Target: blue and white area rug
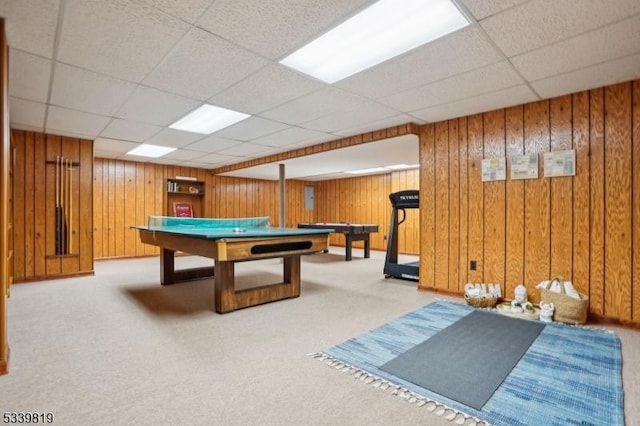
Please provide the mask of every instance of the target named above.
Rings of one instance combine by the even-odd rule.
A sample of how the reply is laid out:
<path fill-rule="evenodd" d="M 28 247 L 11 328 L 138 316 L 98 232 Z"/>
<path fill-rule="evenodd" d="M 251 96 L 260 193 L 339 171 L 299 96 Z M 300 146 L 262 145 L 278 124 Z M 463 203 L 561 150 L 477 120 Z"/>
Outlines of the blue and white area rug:
<path fill-rule="evenodd" d="M 605 331 L 554 323 L 547 324 L 494 393 L 480 409 L 473 408 L 407 381 L 381 369 L 383 365 L 416 346 L 473 312 L 474 308 L 461 304 L 442 301 L 436 301 L 359 336 L 350 339 L 323 352 L 310 355 L 333 367 L 377 388 L 390 391 L 408 401 L 425 407 L 436 414 L 461 425 L 480 423 L 499 425 L 624 425 L 622 362 L 619 338 L 613 333 Z M 478 366 L 478 374 L 491 365 Z"/>

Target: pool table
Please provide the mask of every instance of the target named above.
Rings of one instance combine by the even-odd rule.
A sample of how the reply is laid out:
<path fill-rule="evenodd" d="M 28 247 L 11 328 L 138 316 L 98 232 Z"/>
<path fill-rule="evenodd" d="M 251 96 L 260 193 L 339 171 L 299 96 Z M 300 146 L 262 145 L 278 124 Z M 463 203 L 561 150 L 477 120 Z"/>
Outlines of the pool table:
<path fill-rule="evenodd" d="M 214 276 L 215 312 L 224 313 L 243 308 L 300 296 L 300 256 L 324 251 L 328 249 L 329 230 L 270 227 L 268 217 L 220 219 L 151 216 L 147 226 L 134 226 L 139 232 L 141 241 L 161 248 L 160 266 L 161 270 L 161 284 L 166 285 L 181 281 Z M 283 282 L 240 290 L 235 290 L 235 263 L 267 258 L 283 258 Z M 203 256 L 214 260 L 214 266 L 179 270 L 175 269 L 175 255 L 177 251 Z"/>
<path fill-rule="evenodd" d="M 370 258 L 370 233 L 378 233 L 378 225 L 374 224 L 331 223 L 321 222 L 323 223 L 304 223 L 298 224 L 298 228 L 303 229 L 328 230 L 331 232 L 342 233 L 345 235 L 345 261 L 352 261 L 352 241 L 364 241 L 364 258 Z"/>

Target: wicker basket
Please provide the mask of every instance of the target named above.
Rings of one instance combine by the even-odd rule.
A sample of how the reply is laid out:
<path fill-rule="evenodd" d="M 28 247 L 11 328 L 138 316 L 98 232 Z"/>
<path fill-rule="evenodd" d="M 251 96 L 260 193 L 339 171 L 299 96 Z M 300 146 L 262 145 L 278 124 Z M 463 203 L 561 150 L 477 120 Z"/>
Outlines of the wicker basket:
<path fill-rule="evenodd" d="M 568 296 L 565 291 L 563 277 L 557 277 L 550 282 L 549 287 L 556 281 L 560 284 L 560 294 L 544 288 L 540 288 L 540 298 L 541 302 L 549 303 L 553 303 L 555 309 L 553 319 L 560 322 L 571 324 L 584 324 L 587 319 L 589 301 L 585 295 L 578 293 L 581 298 L 578 299 Z"/>
<path fill-rule="evenodd" d="M 478 297 L 470 297 L 465 294 L 465 300 L 468 305 L 479 308 L 491 308 L 495 307 L 498 301 L 498 298 L 494 296 Z"/>

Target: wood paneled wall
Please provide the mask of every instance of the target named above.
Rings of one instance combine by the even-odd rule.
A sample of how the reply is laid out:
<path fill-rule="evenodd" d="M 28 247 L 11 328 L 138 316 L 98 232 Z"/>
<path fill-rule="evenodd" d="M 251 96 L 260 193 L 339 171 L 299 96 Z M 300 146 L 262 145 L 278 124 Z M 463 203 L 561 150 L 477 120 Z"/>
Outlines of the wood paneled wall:
<path fill-rule="evenodd" d="M 270 216 L 271 226 L 280 226 L 279 213 L 279 181 L 237 178 L 220 176 L 212 176 L 213 196 L 210 198 L 212 217 L 243 217 Z M 285 206 L 286 214 L 286 227 L 297 227 L 298 223 L 313 221 L 313 210 L 305 210 L 304 199 L 304 188 L 312 183 L 298 180 L 286 180 L 286 202 Z"/>
<path fill-rule="evenodd" d="M 386 174 L 321 181 L 312 183 L 315 187 L 315 213 L 313 221 L 365 223 L 379 224 L 379 233 L 371 234 L 370 241 L 371 249 L 378 250 L 386 250 L 386 241 L 390 227 L 391 205 L 389 199 L 389 193 L 407 189 L 419 189 L 419 170 L 413 169 Z M 399 252 L 410 254 L 419 254 L 419 210 L 407 210 L 407 221 L 399 227 Z M 344 236 L 332 234 L 329 241 L 333 245 L 345 245 Z M 363 247 L 363 242 L 354 242 L 354 247 Z"/>
<path fill-rule="evenodd" d="M 93 272 L 93 191 L 92 187 L 93 173 L 93 141 L 18 130 L 12 130 L 11 134 L 15 155 L 13 190 L 14 196 L 14 278 L 16 282 L 91 273 Z M 71 254 L 60 256 L 55 255 L 55 238 L 56 176 L 55 164 L 57 156 L 62 156 L 79 164 L 72 174 L 72 215 L 69 221 Z"/>
<path fill-rule="evenodd" d="M 420 249 L 420 213 L 419 209 L 405 209 L 406 218 L 404 223 L 399 226 L 398 233 L 398 252 L 407 254 L 419 255 Z M 419 169 L 412 169 L 410 170 L 396 171 L 391 174 L 391 192 L 396 192 L 406 190 L 419 189 Z M 385 231 L 386 236 L 390 229 L 390 225 L 391 205 L 387 194 L 385 198 L 386 202 L 386 207 L 388 214 Z M 386 240 L 384 245 L 375 249 L 386 250 Z"/>
<path fill-rule="evenodd" d="M 178 176 L 189 176 L 205 182 L 205 192 L 202 198 L 203 217 L 240 217 L 269 216 L 273 226 L 279 226 L 279 205 L 278 182 L 217 176 L 212 176 L 209 170 L 118 160 L 96 158 L 94 162 L 94 208 L 95 212 L 94 235 L 94 250 L 96 259 L 158 255 L 158 248 L 141 243 L 135 229 L 131 229 L 131 225 L 145 225 L 150 215 L 167 215 L 166 204 L 166 179 Z M 304 211 L 304 186 L 308 184 L 302 181 L 287 181 L 287 226 L 295 226 L 301 222 L 310 222 L 313 218 L 313 211 Z"/>
<path fill-rule="evenodd" d="M 533 299 L 537 300 L 538 293 L 534 286 L 542 280 L 561 275 L 590 297 L 590 313 L 623 321 L 640 322 L 640 80 L 423 126 L 420 134 L 421 248 L 420 287 L 461 293 L 466 282 L 501 283 L 505 296 L 512 297 L 516 284 L 524 283 Z M 539 155 L 539 178 L 531 180 L 481 181 L 481 159 L 486 158 L 535 153 Z M 576 149 L 576 175 L 572 177 L 544 178 L 542 153 L 563 149 Z M 477 260 L 477 271 L 469 270 L 469 260 Z"/>
<path fill-rule="evenodd" d="M 278 183 L 273 181 L 252 180 L 240 178 L 211 176 L 213 190 L 209 202 L 211 206 L 211 217 L 246 217 L 269 216 L 273 226 L 279 226 L 278 216 L 279 203 L 278 192 Z"/>
<path fill-rule="evenodd" d="M 94 178 L 93 182 L 95 219 L 93 231 L 94 235 L 94 250 L 96 259 L 156 255 L 160 252 L 156 247 L 141 243 L 136 230 L 131 228 L 132 225 L 146 225 L 150 215 L 167 215 L 166 204 L 166 179 L 178 176 L 189 176 L 206 182 L 209 174 L 206 170 L 201 169 L 108 159 L 94 158 Z M 210 215 L 209 206 L 205 201 L 203 216 Z M 204 198 L 206 199 L 211 188 L 206 184 Z"/>
<path fill-rule="evenodd" d="M 96 158 L 94 162 L 94 251 L 96 259 L 158 255 L 157 248 L 140 243 L 136 231 L 129 226 L 137 224 L 146 224 L 149 215 L 165 215 L 165 179 L 177 176 L 191 176 L 205 182 L 205 194 L 203 198 L 204 217 L 240 217 L 269 216 L 273 226 L 279 226 L 279 182 L 273 181 L 217 176 L 212 176 L 208 170 Z M 371 249 L 385 250 L 391 211 L 388 194 L 403 189 L 417 189 L 419 184 L 418 169 L 382 175 L 341 179 L 322 182 L 311 182 L 296 180 L 286 180 L 286 227 L 297 227 L 297 223 L 323 221 L 347 221 L 379 224 L 380 232 L 372 235 Z M 418 210 L 408 211 L 407 222 L 400 227 L 400 252 L 418 255 L 419 251 L 419 229 Z M 305 209 L 304 191 L 306 186 L 314 186 L 315 202 L 313 211 Z M 344 246 L 344 236 L 332 235 L 332 244 Z"/>

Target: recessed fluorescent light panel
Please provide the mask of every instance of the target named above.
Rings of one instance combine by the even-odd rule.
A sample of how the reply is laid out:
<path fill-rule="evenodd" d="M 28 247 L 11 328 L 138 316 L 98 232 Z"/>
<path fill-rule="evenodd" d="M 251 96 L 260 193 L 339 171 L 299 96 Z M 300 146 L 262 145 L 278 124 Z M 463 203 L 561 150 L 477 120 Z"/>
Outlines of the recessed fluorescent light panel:
<path fill-rule="evenodd" d="M 469 21 L 450 0 L 380 0 L 374 4 L 300 49 L 284 59 L 280 63 L 331 84 L 422 45 L 469 25 Z"/>
<path fill-rule="evenodd" d="M 129 155 L 139 156 L 155 158 L 161 157 L 167 154 L 176 150 L 176 148 L 164 146 L 159 146 L 147 144 L 142 144 L 126 153 Z"/>
<path fill-rule="evenodd" d="M 205 104 L 172 124 L 168 127 L 174 129 L 203 134 L 210 134 L 216 131 L 224 128 L 236 123 L 249 117 L 250 115 L 207 104 Z"/>

